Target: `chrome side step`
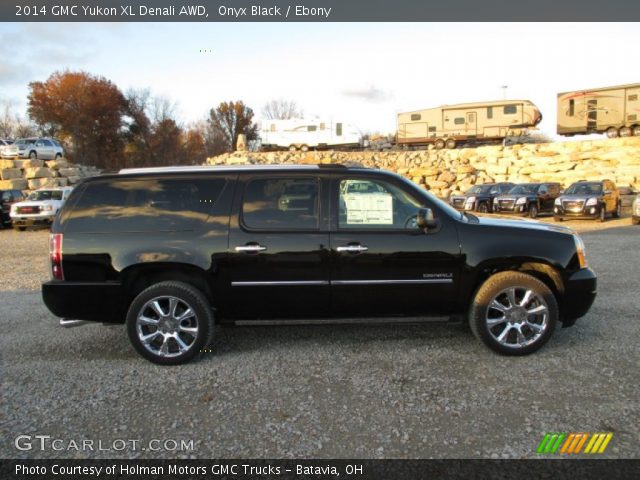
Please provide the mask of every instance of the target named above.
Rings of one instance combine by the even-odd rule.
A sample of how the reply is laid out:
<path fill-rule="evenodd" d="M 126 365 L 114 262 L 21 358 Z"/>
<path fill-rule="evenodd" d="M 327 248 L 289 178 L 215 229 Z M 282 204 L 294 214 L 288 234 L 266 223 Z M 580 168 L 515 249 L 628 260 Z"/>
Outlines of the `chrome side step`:
<path fill-rule="evenodd" d="M 77 320 L 67 319 L 61 318 L 59 322 L 59 326 L 66 328 L 71 328 L 84 325 L 91 323 L 95 323 L 82 320 Z"/>
<path fill-rule="evenodd" d="M 347 318 L 325 319 L 296 319 L 274 320 L 239 320 L 232 323 L 238 326 L 292 325 L 364 325 L 368 324 L 375 325 L 410 324 L 441 323 L 451 322 L 451 316 L 432 316 L 430 317 L 389 317 L 367 318 Z"/>

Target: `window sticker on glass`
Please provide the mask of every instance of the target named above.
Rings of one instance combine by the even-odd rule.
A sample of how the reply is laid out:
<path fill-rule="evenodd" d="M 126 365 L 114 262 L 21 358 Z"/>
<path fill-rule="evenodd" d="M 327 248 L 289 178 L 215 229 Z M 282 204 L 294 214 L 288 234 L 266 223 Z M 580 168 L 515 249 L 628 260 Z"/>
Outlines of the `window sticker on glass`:
<path fill-rule="evenodd" d="M 391 195 L 383 193 L 360 193 L 350 194 L 348 193 L 343 196 L 345 204 L 347 216 L 347 224 L 374 224 L 378 225 L 393 224 L 393 200 Z"/>

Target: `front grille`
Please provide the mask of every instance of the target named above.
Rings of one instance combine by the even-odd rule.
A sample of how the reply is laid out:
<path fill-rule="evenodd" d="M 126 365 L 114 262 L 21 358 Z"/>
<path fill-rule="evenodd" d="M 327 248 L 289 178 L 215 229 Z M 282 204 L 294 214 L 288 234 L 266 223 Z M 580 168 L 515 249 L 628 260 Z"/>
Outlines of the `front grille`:
<path fill-rule="evenodd" d="M 515 201 L 511 200 L 499 200 L 498 202 L 498 206 L 500 210 L 513 210 L 515 203 Z"/>
<path fill-rule="evenodd" d="M 17 213 L 20 214 L 36 214 L 40 213 L 40 207 L 38 206 L 20 206 L 22 207 L 17 207 Z"/>
<path fill-rule="evenodd" d="M 462 208 L 464 204 L 465 200 L 464 198 L 455 198 L 457 199 L 453 199 L 452 204 L 454 207 L 458 208 Z"/>
<path fill-rule="evenodd" d="M 579 212 L 583 210 L 584 204 L 584 200 L 580 200 L 582 201 L 563 201 L 563 206 L 564 210 L 571 212 Z"/>

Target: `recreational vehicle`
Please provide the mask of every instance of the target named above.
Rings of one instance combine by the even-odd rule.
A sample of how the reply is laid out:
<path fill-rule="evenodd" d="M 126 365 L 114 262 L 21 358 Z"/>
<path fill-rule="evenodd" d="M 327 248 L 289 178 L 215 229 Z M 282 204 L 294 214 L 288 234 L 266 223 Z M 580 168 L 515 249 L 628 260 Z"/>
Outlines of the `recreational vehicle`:
<path fill-rule="evenodd" d="M 320 120 L 290 119 L 292 120 L 269 120 L 262 123 L 260 135 L 262 150 L 277 149 L 289 149 L 290 151 L 316 149 L 360 147 L 361 134 L 358 129 L 348 123 Z"/>
<path fill-rule="evenodd" d="M 568 136 L 578 134 L 605 133 L 610 138 L 634 136 L 640 136 L 640 83 L 569 92 L 559 93 L 557 99 L 557 134 Z"/>
<path fill-rule="evenodd" d="M 542 116 L 539 110 L 530 100 L 502 100 L 496 101 L 450 105 L 433 108 L 402 113 L 397 115 L 397 144 L 402 145 L 421 145 L 434 144 L 436 148 L 454 148 L 460 143 L 500 140 L 525 134 L 527 129 L 535 126 L 541 121 Z"/>

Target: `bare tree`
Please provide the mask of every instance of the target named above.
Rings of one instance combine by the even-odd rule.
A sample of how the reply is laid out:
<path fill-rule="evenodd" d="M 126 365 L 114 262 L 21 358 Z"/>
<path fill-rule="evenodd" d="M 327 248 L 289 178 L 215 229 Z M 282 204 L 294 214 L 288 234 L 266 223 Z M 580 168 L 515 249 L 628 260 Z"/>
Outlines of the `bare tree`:
<path fill-rule="evenodd" d="M 33 124 L 26 120 L 18 114 L 13 112 L 11 104 L 6 101 L 2 103 L 0 115 L 0 138 L 10 139 L 34 136 L 37 134 L 37 129 Z"/>
<path fill-rule="evenodd" d="M 267 119 L 279 119 L 283 120 L 297 118 L 301 118 L 303 115 L 303 111 L 298 106 L 295 101 L 283 99 L 274 99 L 266 103 L 263 108 L 262 111 L 263 116 Z"/>

